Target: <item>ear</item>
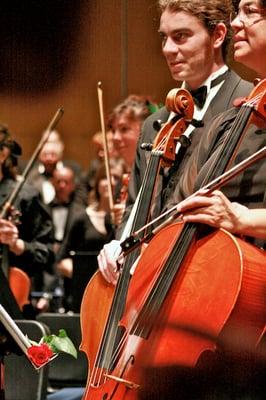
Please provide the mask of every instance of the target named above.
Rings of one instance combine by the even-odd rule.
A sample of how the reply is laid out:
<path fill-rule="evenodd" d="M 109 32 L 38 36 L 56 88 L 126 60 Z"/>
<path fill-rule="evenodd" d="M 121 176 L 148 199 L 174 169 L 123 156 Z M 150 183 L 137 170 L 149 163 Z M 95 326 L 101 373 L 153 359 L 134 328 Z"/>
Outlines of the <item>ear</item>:
<path fill-rule="evenodd" d="M 217 49 L 221 48 L 224 41 L 226 37 L 227 33 L 227 28 L 225 24 L 221 22 L 216 25 L 212 35 L 213 39 L 213 46 L 216 50 Z"/>

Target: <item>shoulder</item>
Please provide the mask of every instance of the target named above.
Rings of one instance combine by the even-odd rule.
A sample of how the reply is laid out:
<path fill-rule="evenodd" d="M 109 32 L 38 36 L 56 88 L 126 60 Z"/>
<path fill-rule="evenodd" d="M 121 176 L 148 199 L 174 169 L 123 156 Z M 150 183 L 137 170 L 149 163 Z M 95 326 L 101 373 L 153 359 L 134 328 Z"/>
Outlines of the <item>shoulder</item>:
<path fill-rule="evenodd" d="M 33 184 L 29 183 L 30 182 L 25 182 L 22 187 L 21 190 L 20 194 L 20 198 L 25 200 L 28 201 L 35 199 L 39 199 L 39 193 L 38 191 Z"/>
<path fill-rule="evenodd" d="M 229 72 L 228 78 L 226 83 L 231 86 L 231 87 L 233 91 L 234 95 L 241 96 L 245 96 L 249 94 L 250 92 L 254 87 L 253 83 L 242 78 L 235 72 L 231 70 Z"/>
<path fill-rule="evenodd" d="M 76 209 L 75 212 L 72 217 L 72 221 L 71 226 L 74 227 L 75 227 L 87 224 L 88 220 L 89 219 L 87 214 L 85 208 L 81 208 L 83 209 Z"/>

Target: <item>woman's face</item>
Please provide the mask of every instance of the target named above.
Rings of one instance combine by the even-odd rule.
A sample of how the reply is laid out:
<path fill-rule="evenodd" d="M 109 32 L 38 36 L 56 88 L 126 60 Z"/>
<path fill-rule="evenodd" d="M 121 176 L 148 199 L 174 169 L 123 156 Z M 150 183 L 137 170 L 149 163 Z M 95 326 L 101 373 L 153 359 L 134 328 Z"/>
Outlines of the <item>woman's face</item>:
<path fill-rule="evenodd" d="M 120 157 L 125 160 L 125 161 L 128 166 L 132 166 L 133 162 L 134 162 L 135 156 L 136 147 L 140 132 L 141 123 L 139 120 L 135 120 L 128 117 L 129 116 L 125 113 L 118 116 L 114 121 L 112 125 L 113 139 L 114 147 Z"/>
<path fill-rule="evenodd" d="M 115 187 L 117 186 L 119 182 L 122 178 L 123 170 L 120 164 L 119 164 L 115 167 L 111 168 L 110 172 L 111 178 L 111 183 L 112 189 L 114 192 Z M 108 182 L 107 178 L 101 178 L 98 184 L 98 192 L 100 196 L 100 198 L 107 198 L 109 195 Z"/>
<path fill-rule="evenodd" d="M 262 7 L 262 3 L 258 0 L 241 0 L 239 4 L 238 13 L 231 23 L 232 28 L 234 32 L 233 40 L 234 42 L 234 59 L 252 69 L 258 73 L 260 77 L 264 78 L 266 75 L 266 64 L 264 61 L 266 50 L 266 9 Z"/>

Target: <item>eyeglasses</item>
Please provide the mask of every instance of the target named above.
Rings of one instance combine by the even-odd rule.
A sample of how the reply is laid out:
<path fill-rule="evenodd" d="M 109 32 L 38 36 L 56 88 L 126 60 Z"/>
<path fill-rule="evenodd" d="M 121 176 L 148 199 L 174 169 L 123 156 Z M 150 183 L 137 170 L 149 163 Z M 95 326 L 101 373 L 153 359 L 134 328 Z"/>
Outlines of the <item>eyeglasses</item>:
<path fill-rule="evenodd" d="M 238 12 L 235 11 L 230 14 L 230 23 L 232 23 L 237 17 L 241 23 L 245 26 L 249 27 L 265 18 L 266 12 L 264 9 L 252 6 L 253 5 L 245 5 L 243 8 L 238 10 Z"/>

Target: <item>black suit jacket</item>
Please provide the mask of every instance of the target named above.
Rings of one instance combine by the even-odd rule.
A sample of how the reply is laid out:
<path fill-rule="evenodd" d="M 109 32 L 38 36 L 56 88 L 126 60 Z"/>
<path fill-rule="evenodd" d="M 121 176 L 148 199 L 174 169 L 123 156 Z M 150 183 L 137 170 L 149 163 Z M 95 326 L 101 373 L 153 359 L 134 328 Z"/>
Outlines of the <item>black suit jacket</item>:
<path fill-rule="evenodd" d="M 178 168 L 169 178 L 166 183 L 162 181 L 162 177 L 160 177 L 157 187 L 157 194 L 161 191 L 162 197 L 156 195 L 157 209 L 157 213 L 161 210 L 168 201 L 172 194 L 180 176 L 185 167 L 188 160 L 199 142 L 202 133 L 207 127 L 208 123 L 216 116 L 227 109 L 231 108 L 235 99 L 239 97 L 245 97 L 250 93 L 253 87 L 252 83 L 246 81 L 242 79 L 233 71 L 229 70 L 224 83 L 216 95 L 212 100 L 204 116 L 203 120 L 204 126 L 201 128 L 196 128 L 191 137 L 191 144 L 187 149 L 182 161 Z M 138 142 L 135 161 L 132 171 L 129 186 L 129 192 L 126 210 L 124 214 L 123 221 L 117 232 L 117 237 L 120 237 L 136 198 L 141 185 L 149 158 L 149 154 L 140 148 L 142 143 L 153 143 L 155 137 L 157 133 L 153 126 L 155 120 L 160 120 L 164 123 L 168 120 L 169 114 L 165 106 L 149 117 L 144 121 L 141 134 Z"/>

